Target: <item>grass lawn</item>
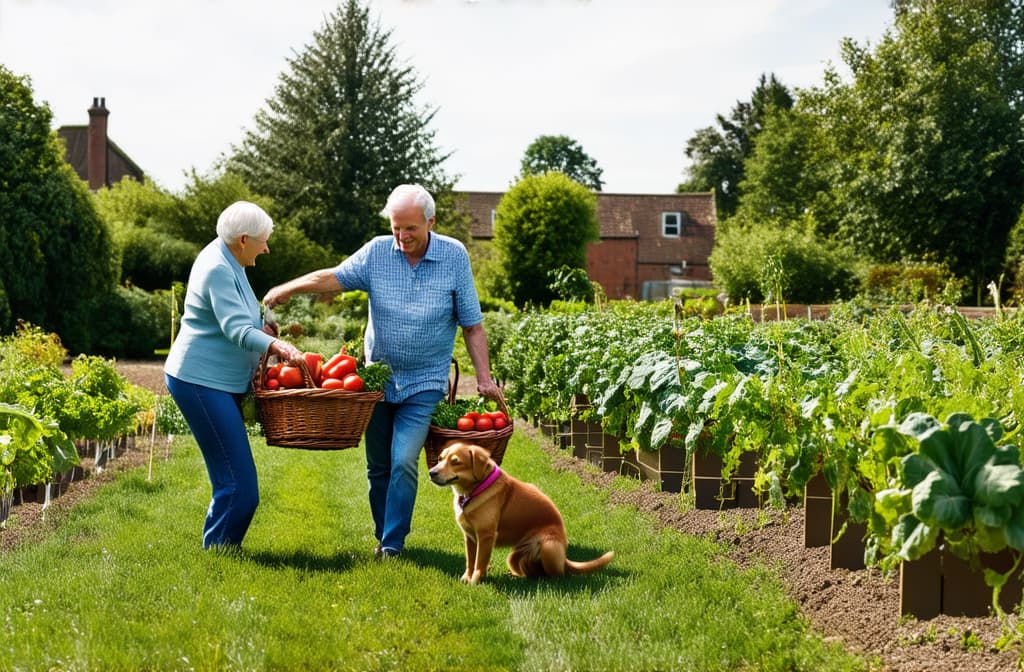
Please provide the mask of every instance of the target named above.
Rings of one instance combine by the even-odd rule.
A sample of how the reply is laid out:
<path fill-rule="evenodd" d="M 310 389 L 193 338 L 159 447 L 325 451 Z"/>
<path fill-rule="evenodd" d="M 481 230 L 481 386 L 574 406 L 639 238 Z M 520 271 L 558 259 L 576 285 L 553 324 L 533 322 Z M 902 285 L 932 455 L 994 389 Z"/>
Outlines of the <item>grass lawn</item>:
<path fill-rule="evenodd" d="M 325 670 L 677 670 L 703 672 L 746 670 L 866 670 L 865 662 L 822 640 L 804 624 L 769 571 L 741 571 L 725 559 L 723 550 L 708 541 L 657 529 L 649 518 L 629 508 L 609 506 L 606 492 L 582 484 L 577 476 L 552 469 L 549 456 L 526 435 L 515 433 L 502 465 L 515 477 L 535 483 L 555 501 L 567 522 L 571 559 L 587 560 L 609 549 L 617 553 L 611 565 L 594 575 L 540 581 L 511 578 L 505 565 L 506 548 L 495 552 L 489 578 L 480 586 L 461 585 L 464 547 L 452 513 L 451 490 L 430 484 L 423 468 L 413 530 L 402 558 L 376 563 L 362 450 L 309 451 L 269 447 L 254 439 L 263 500 L 240 552 L 203 552 L 200 547 L 200 532 L 210 487 L 195 444 L 188 438 L 176 440 L 169 461 L 158 460 L 149 482 L 144 468 L 125 473 L 99 490 L 96 497 L 70 511 L 51 536 L 0 556 L 0 670 Z"/>

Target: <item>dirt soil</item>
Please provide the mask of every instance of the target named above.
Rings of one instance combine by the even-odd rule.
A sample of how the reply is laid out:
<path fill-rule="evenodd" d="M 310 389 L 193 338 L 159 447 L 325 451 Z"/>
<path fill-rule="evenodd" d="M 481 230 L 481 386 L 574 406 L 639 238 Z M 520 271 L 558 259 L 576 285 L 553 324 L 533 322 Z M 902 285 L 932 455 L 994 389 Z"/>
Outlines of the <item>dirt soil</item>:
<path fill-rule="evenodd" d="M 892 672 L 1007 672 L 1018 669 L 1016 651 L 997 652 L 994 646 L 1002 631 L 995 616 L 974 618 L 942 616 L 926 621 L 899 618 L 898 580 L 882 576 L 877 570 L 830 570 L 828 549 L 803 547 L 803 507 L 793 506 L 784 512 L 737 509 L 724 512 L 682 509 L 680 495 L 656 491 L 650 481 L 631 492 L 610 488 L 613 504 L 630 506 L 654 517 L 662 526 L 695 535 L 708 535 L 732 547 L 731 556 L 741 567 L 762 564 L 775 568 L 791 597 L 799 604 L 803 615 L 818 633 L 874 660 L 873 670 Z M 72 485 L 68 492 L 52 501 L 44 516 L 40 503 L 14 507 L 8 528 L 0 531 L 0 555 L 19 544 L 48 534 L 62 513 L 89 495 L 94 488 L 121 471 L 147 464 L 150 443 L 146 439 L 108 465 L 106 469 Z M 516 424 L 533 434 L 553 457 L 556 467 L 577 474 L 586 484 L 607 488 L 615 476 L 603 472 L 554 445 L 523 421 Z M 132 382 L 165 395 L 161 362 L 122 361 L 116 367 Z M 475 394 L 475 382 L 464 375 L 459 384 L 459 395 Z"/>

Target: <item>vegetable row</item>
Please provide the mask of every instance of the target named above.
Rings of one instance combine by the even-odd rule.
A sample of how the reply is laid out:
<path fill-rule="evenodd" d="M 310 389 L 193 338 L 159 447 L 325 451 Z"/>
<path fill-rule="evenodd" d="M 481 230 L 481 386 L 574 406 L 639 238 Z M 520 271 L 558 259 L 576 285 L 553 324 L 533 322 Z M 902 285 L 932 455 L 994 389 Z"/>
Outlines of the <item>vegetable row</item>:
<path fill-rule="evenodd" d="M 796 320 L 757 323 L 741 311 L 710 320 L 685 315 L 681 305 L 670 301 L 657 303 L 619 303 L 572 313 L 534 311 L 520 314 L 494 357 L 494 373 L 506 383 L 506 398 L 523 416 L 564 421 L 574 413 L 574 399 L 587 398 L 582 418 L 597 421 L 628 448 L 655 451 L 667 443 L 720 455 L 728 478 L 744 453 L 755 452 L 759 467 L 754 486 L 778 507 L 789 497 L 800 496 L 809 479 L 820 472 L 835 493 L 847 492 L 851 519 L 868 523 L 867 562 L 888 565 L 917 558 L 943 542 L 965 559 L 1006 548 L 1024 552 L 1024 476 L 1018 450 L 1024 406 L 1024 320 L 1016 313 L 969 321 L 949 306 L 869 310 L 852 305 L 835 306 L 828 321 Z"/>

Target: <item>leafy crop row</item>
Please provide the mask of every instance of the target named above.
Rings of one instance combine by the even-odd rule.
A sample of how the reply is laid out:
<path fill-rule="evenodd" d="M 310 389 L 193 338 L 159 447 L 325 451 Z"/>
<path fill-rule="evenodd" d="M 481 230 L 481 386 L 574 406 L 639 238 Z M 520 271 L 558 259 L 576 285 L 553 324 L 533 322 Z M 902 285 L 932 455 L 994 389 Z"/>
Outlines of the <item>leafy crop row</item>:
<path fill-rule="evenodd" d="M 600 421 L 607 433 L 619 436 L 624 447 L 651 451 L 670 443 L 721 455 L 726 476 L 734 472 L 743 453 L 756 453 L 759 469 L 754 486 L 779 507 L 787 496 L 800 496 L 809 479 L 821 473 L 835 494 L 847 492 L 851 519 L 868 523 L 866 561 L 886 566 L 920 557 L 942 540 L 961 557 L 976 561 L 979 554 L 1008 548 L 1019 555 L 1024 546 L 1024 477 L 1018 453 L 1024 404 L 1024 319 L 1018 314 L 968 321 L 953 308 L 938 306 L 870 311 L 840 305 L 825 322 L 800 319 L 756 324 L 747 314 L 734 313 L 710 320 L 686 315 L 679 303 L 617 303 L 600 310 L 523 313 L 517 317 L 494 361 L 497 376 L 507 382 L 506 398 L 522 415 L 566 420 L 578 395 L 589 398 L 588 419 Z M 962 455 L 945 461 L 928 453 L 933 443 Z"/>
<path fill-rule="evenodd" d="M 13 492 L 18 487 L 48 482 L 80 462 L 75 440 L 94 440 L 107 445 L 122 436 L 135 433 L 140 423 L 140 415 L 152 411 L 155 405 L 154 395 L 147 390 L 129 384 L 116 370 L 112 362 L 99 357 L 79 356 L 72 361 L 70 376 L 65 375 L 61 368 L 66 353 L 58 340 L 34 327 L 25 326 L 14 335 L 0 341 L 0 515 L 0 522 L 6 520 Z"/>

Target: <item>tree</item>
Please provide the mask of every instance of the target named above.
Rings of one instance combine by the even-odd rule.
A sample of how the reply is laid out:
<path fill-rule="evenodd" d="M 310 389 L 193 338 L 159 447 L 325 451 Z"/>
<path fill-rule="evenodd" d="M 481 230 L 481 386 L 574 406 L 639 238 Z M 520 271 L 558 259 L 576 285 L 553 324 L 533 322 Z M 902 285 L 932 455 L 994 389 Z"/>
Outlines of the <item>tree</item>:
<path fill-rule="evenodd" d="M 821 130 L 816 117 L 802 109 L 799 104 L 790 109 L 774 108 L 766 115 L 763 129 L 759 133 L 751 154 L 744 163 L 744 177 L 739 186 L 740 195 L 737 209 L 733 217 L 721 224 L 723 229 L 741 223 L 745 225 L 767 221 L 790 222 L 800 220 L 806 214 L 817 214 L 823 211 L 832 211 L 827 166 L 821 148 L 828 145 L 827 139 L 821 137 Z"/>
<path fill-rule="evenodd" d="M 755 139 L 762 129 L 766 117 L 772 109 L 790 109 L 793 104 L 793 99 L 788 89 L 775 78 L 774 74 L 767 76 L 762 74 L 749 102 L 738 101 L 728 118 L 721 115 L 715 115 L 720 130 L 712 126 L 699 129 L 687 143 L 685 154 L 693 162 L 687 170 L 688 180 L 677 187 L 678 192 L 714 190 L 719 219 L 726 219 L 734 213 L 738 205 L 740 190 L 739 186 L 744 177 L 744 163 L 751 154 Z"/>
<path fill-rule="evenodd" d="M 108 229 L 97 214 L 86 185 L 64 160 L 64 147 L 50 127 L 52 115 L 47 104 L 35 104 L 28 77 L 19 77 L 0 65 L 0 239 L 0 292 L 6 300 L 0 308 L 0 330 L 10 334 L 17 318 L 58 334 L 68 349 L 74 352 L 88 351 L 90 344 L 90 301 L 113 288 L 117 275 L 116 261 Z"/>
<path fill-rule="evenodd" d="M 557 296 L 550 286 L 549 271 L 564 266 L 585 269 L 587 244 L 600 238 L 596 216 L 596 196 L 584 186 L 558 171 L 524 177 L 503 196 L 496 209 L 493 242 L 510 291 L 510 299 L 519 307 L 529 304 L 546 305 Z"/>
<path fill-rule="evenodd" d="M 816 110 L 835 162 L 829 178 L 836 208 L 834 225 L 838 236 L 881 262 L 936 256 L 959 276 L 970 278 L 977 301 L 1001 268 L 1009 230 L 1016 221 L 1024 198 L 1024 129 L 1020 121 L 1024 105 L 1024 5 L 1021 1 L 964 3 L 956 0 L 907 0 L 897 3 L 895 23 L 873 51 L 846 40 L 843 45 L 843 58 L 853 74 L 852 84 L 843 83 L 833 69 L 826 73 L 825 86 L 807 93 L 808 108 Z"/>
<path fill-rule="evenodd" d="M 428 128 L 436 111 L 418 109 L 413 99 L 422 87 L 411 67 L 401 65 L 392 45 L 390 32 L 382 30 L 357 0 L 345 0 L 327 19 L 306 49 L 288 61 L 289 70 L 281 74 L 274 95 L 255 116 L 255 129 L 247 132 L 226 165 L 240 175 L 255 192 L 269 196 L 311 240 L 341 253 L 351 253 L 370 237 L 387 231 L 387 222 L 378 215 L 390 191 L 399 183 L 418 182 L 437 195 L 450 190 L 453 183 L 440 169 L 445 158 L 434 144 L 434 131 Z M 438 221 L 445 221 L 449 213 L 438 211 Z"/>
<path fill-rule="evenodd" d="M 603 172 L 595 160 L 585 153 L 581 145 L 576 141 L 564 135 L 553 136 L 543 135 L 534 140 L 528 147 L 521 162 L 521 177 L 541 174 L 552 171 L 558 171 L 585 186 L 596 191 L 601 191 L 603 184 L 601 177 Z"/>

